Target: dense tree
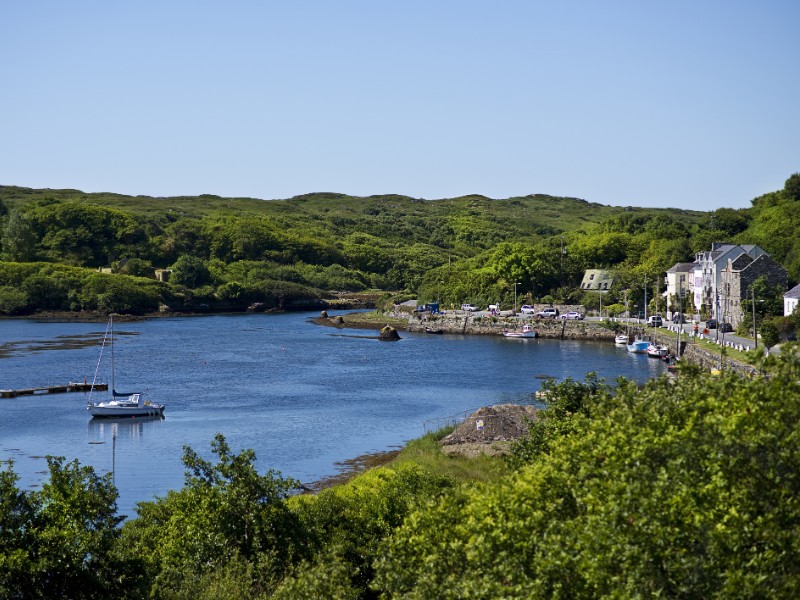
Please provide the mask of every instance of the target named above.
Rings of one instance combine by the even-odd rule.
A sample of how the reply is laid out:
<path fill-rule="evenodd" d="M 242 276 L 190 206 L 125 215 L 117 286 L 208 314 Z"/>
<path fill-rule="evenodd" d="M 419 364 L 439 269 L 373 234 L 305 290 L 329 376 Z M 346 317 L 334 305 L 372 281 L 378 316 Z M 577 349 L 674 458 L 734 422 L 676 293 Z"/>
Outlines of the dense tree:
<path fill-rule="evenodd" d="M 50 477 L 41 491 L 21 492 L 16 486 L 17 477 L 8 468 L 0 472 L 0 596 L 9 600 L 38 598 L 49 599 L 135 598 L 144 596 L 141 578 L 137 576 L 138 565 L 136 559 L 128 559 L 115 554 L 115 545 L 120 532 L 117 526 L 121 519 L 116 513 L 117 493 L 109 476 L 98 477 L 91 467 L 80 467 L 76 461 L 68 463 L 62 458 L 47 457 Z"/>
<path fill-rule="evenodd" d="M 800 200 L 800 173 L 794 173 L 786 180 L 783 192 L 787 199 L 795 201 Z"/>
<path fill-rule="evenodd" d="M 2 242 L 2 249 L 3 253 L 9 260 L 22 262 L 34 260 L 36 255 L 35 245 L 36 239 L 30 221 L 23 215 L 16 211 L 12 211 L 9 216 L 3 229 Z"/>
<path fill-rule="evenodd" d="M 375 585 L 390 597 L 442 598 L 751 597 L 794 598 L 800 593 L 800 561 L 795 550 L 800 513 L 793 499 L 800 493 L 800 440 L 793 425 L 800 406 L 800 358 L 790 350 L 780 359 L 770 358 L 761 364 L 772 376 L 744 379 L 732 373 L 716 378 L 687 370 L 674 382 L 661 378 L 639 389 L 632 383 L 620 382 L 615 393 L 584 397 L 578 410 L 567 410 L 544 430 L 533 429 L 534 441 L 524 445 L 523 465 L 516 475 L 499 485 L 458 491 L 433 508 L 412 514 L 384 545 L 377 566 Z"/>
<path fill-rule="evenodd" d="M 220 584 L 216 571 L 221 570 L 239 586 L 243 584 L 242 573 L 234 577 L 235 565 L 252 561 L 258 568 L 247 572 L 245 580 L 248 598 L 259 596 L 273 587 L 275 579 L 294 561 L 302 558 L 297 523 L 283 500 L 297 484 L 274 471 L 261 475 L 254 469 L 255 455 L 251 449 L 234 454 L 222 435 L 218 434 L 212 443 L 212 450 L 217 458 L 216 464 L 206 461 L 190 448 L 184 448 L 183 460 L 186 467 L 186 480 L 183 490 L 171 492 L 154 502 L 139 503 L 139 518 L 126 523 L 123 529 L 123 540 L 128 551 L 144 560 L 155 595 L 176 598 L 193 598 L 203 594 L 208 586 Z"/>
<path fill-rule="evenodd" d="M 206 262 L 202 259 L 192 255 L 183 255 L 171 266 L 172 272 L 171 281 L 176 284 L 185 286 L 191 288 L 197 288 L 209 284 L 212 280 L 210 271 Z"/>

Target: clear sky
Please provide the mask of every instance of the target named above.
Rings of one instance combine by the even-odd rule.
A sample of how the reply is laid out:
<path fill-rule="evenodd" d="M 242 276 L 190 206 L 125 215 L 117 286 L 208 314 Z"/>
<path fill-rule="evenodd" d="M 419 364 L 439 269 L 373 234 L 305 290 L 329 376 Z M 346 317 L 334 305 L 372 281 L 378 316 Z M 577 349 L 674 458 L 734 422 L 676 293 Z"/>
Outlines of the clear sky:
<path fill-rule="evenodd" d="M 1 0 L 0 5 L 0 184 L 163 196 L 209 194 L 270 199 L 323 191 L 362 195 L 393 193 L 431 199 L 475 193 L 497 198 L 538 193 L 577 197 L 601 204 L 712 209 L 746 207 L 757 195 L 782 188 L 785 180 L 800 169 L 800 0 L 674 0 L 667 2 L 596 0 L 423 1 L 113 0 Z"/>

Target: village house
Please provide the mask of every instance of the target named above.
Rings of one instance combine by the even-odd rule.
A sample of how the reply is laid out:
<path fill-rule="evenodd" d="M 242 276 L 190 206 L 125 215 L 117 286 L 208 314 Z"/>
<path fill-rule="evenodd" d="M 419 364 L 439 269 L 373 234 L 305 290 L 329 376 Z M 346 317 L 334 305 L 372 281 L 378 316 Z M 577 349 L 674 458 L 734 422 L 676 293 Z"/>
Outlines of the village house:
<path fill-rule="evenodd" d="M 689 311 L 690 305 L 685 301 L 693 296 L 693 272 L 695 267 L 695 263 L 677 263 L 667 271 L 665 280 L 666 286 L 666 291 L 662 294 L 666 301 L 667 313 L 669 314 L 676 311 L 683 313 Z"/>
<path fill-rule="evenodd" d="M 734 260 L 744 254 L 754 260 L 767 253 L 757 245 L 742 245 L 714 242 L 710 251 L 697 252 L 692 276 L 694 293 L 693 297 L 694 307 L 696 312 L 721 320 L 720 293 L 722 281 L 722 271 L 727 267 L 729 259 Z"/>
<path fill-rule="evenodd" d="M 728 258 L 726 266 L 720 271 L 719 310 L 722 317 L 721 321 L 730 322 L 734 328 L 738 327 L 744 316 L 742 301 L 748 299 L 750 292 L 750 287 L 756 279 L 763 278 L 770 287 L 780 286 L 785 290 L 787 285 L 787 271 L 779 265 L 766 253 L 760 255 L 754 259 L 748 254 L 744 253 L 735 258 Z"/>
<path fill-rule="evenodd" d="M 611 287 L 614 280 L 614 276 L 612 272 L 608 270 L 594 269 L 587 269 L 584 274 L 581 284 L 581 290 L 588 291 L 594 291 L 607 292 Z"/>
<path fill-rule="evenodd" d="M 791 316 L 797 308 L 800 301 L 800 283 L 784 294 L 784 316 Z"/>

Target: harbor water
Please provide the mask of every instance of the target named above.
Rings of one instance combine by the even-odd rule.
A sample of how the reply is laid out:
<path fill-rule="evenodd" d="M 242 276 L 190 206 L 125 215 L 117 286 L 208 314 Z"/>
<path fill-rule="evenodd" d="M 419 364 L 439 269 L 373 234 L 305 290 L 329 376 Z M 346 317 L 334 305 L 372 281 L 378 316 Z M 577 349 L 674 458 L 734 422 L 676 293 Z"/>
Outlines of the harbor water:
<path fill-rule="evenodd" d="M 611 343 L 403 333 L 400 342 L 380 342 L 375 331 L 327 328 L 310 322 L 318 313 L 290 313 L 158 318 L 134 321 L 115 321 L 116 390 L 145 393 L 151 401 L 166 404 L 165 419 L 92 420 L 85 409 L 87 400 L 104 400 L 107 392 L 25 396 L 0 399 L 0 461 L 12 461 L 21 489 L 39 489 L 47 477 L 46 455 L 61 456 L 94 467 L 99 474 L 112 473 L 120 494 L 119 513 L 134 516 L 136 502 L 154 499 L 184 485 L 182 454 L 185 445 L 211 459 L 210 443 L 216 433 L 222 433 L 233 450 L 254 449 L 260 473 L 272 469 L 308 484 L 336 474 L 342 462 L 364 454 L 394 449 L 425 432 L 425 426 L 488 404 L 529 402 L 546 377 L 582 379 L 591 370 L 610 381 L 621 375 L 640 382 L 665 372 L 661 361 L 629 353 Z M 0 321 L 0 389 L 19 389 L 94 380 L 106 323 L 5 320 Z M 97 381 L 111 383 L 110 367 L 102 363 Z"/>

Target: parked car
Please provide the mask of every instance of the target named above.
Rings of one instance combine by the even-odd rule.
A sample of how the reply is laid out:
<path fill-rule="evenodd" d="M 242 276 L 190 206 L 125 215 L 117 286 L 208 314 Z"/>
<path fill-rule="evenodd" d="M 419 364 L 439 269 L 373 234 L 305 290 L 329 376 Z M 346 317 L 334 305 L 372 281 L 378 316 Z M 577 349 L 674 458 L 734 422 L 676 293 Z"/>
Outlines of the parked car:
<path fill-rule="evenodd" d="M 730 333 L 734 331 L 733 326 L 729 323 L 720 323 L 719 326 L 719 331 L 725 333 Z"/>
<path fill-rule="evenodd" d="M 559 310 L 553 307 L 549 307 L 551 308 L 546 308 L 536 313 L 536 316 L 542 318 L 556 318 L 559 314 Z"/>
<path fill-rule="evenodd" d="M 686 316 L 680 313 L 674 313 L 672 321 L 676 324 L 684 324 L 688 322 Z"/>
<path fill-rule="evenodd" d="M 663 318 L 659 315 L 650 315 L 647 320 L 647 325 L 654 327 L 661 327 L 663 324 Z"/>
<path fill-rule="evenodd" d="M 524 305 L 520 307 L 520 312 L 524 314 L 532 314 L 535 312 L 533 307 L 529 305 Z"/>
<path fill-rule="evenodd" d="M 576 311 L 571 311 L 561 315 L 561 319 L 568 319 L 583 320 L 584 316 L 580 313 Z"/>
<path fill-rule="evenodd" d="M 717 327 L 717 320 L 715 319 L 709 319 L 706 321 L 705 328 L 708 329 L 716 329 Z"/>
<path fill-rule="evenodd" d="M 475 305 L 466 303 L 461 305 L 461 310 L 464 311 L 472 312 L 477 310 L 477 308 Z"/>

